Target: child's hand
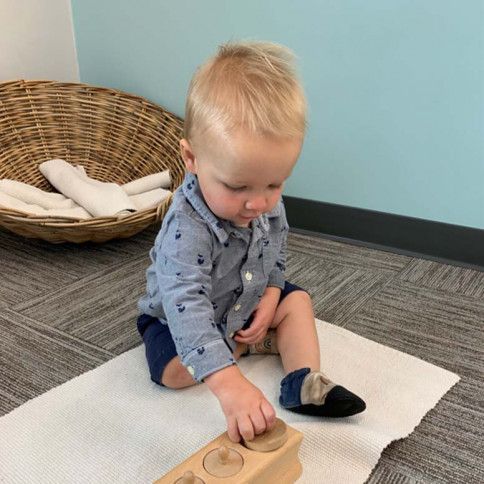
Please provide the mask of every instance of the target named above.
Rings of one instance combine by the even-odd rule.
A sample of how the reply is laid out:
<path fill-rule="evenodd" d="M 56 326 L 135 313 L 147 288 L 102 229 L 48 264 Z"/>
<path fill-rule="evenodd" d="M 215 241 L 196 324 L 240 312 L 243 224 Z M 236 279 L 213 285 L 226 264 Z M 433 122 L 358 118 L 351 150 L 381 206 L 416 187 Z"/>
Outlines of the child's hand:
<path fill-rule="evenodd" d="M 255 309 L 253 313 L 254 316 L 252 321 L 250 327 L 245 330 L 239 330 L 233 339 L 237 342 L 247 344 L 254 344 L 263 340 L 266 335 L 269 328 L 273 321 L 279 301 L 281 290 L 278 288 L 268 287 Z"/>
<path fill-rule="evenodd" d="M 260 390 L 244 377 L 236 366 L 231 366 L 223 369 L 209 376 L 205 380 L 218 399 L 226 418 L 228 437 L 234 442 L 239 442 L 241 438 L 245 440 L 252 440 L 255 436 L 273 428 L 276 418 L 275 411 L 273 407 Z"/>

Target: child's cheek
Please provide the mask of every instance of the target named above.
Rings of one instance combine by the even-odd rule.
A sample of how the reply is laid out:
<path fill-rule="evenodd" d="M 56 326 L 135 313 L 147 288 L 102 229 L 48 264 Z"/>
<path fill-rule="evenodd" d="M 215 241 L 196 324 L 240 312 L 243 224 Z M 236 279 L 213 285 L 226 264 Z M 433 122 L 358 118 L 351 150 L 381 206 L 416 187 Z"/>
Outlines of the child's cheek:
<path fill-rule="evenodd" d="M 231 215 L 237 203 L 235 199 L 229 195 L 222 196 L 216 196 L 211 199 L 212 206 L 216 208 L 219 213 L 222 213 L 227 215 Z"/>
<path fill-rule="evenodd" d="M 235 195 L 233 196 L 229 196 L 225 201 L 225 206 L 232 212 L 238 212 L 240 209 L 239 205 L 240 205 L 239 197 Z"/>
<path fill-rule="evenodd" d="M 282 193 L 278 191 L 274 191 L 268 200 L 268 206 L 266 210 L 266 213 L 272 211 L 276 206 L 280 198 L 281 194 Z"/>

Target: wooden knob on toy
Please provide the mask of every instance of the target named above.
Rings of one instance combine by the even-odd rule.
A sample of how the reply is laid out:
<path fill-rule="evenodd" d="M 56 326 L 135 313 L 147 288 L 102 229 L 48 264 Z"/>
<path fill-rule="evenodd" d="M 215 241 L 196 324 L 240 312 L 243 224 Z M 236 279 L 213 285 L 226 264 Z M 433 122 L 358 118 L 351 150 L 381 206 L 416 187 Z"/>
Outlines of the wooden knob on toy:
<path fill-rule="evenodd" d="M 229 449 L 225 446 L 221 446 L 218 450 L 218 454 L 219 460 L 221 464 L 226 464 L 228 460 L 229 456 Z"/>
<path fill-rule="evenodd" d="M 276 418 L 275 426 L 270 430 L 263 433 L 264 434 L 256 435 L 251 441 L 243 441 L 242 444 L 249 449 L 261 452 L 267 452 L 275 450 L 283 446 L 286 442 L 288 438 L 287 433 L 287 427 L 284 421 L 278 418 Z"/>
<path fill-rule="evenodd" d="M 195 475 L 190 471 L 186 471 L 183 476 L 182 479 L 182 484 L 194 484 L 195 480 Z"/>
<path fill-rule="evenodd" d="M 239 472 L 243 466 L 243 458 L 238 452 L 225 446 L 221 446 L 212 450 L 206 454 L 203 463 L 204 467 L 207 472 L 215 477 L 229 477 Z"/>
<path fill-rule="evenodd" d="M 195 475 L 192 471 L 186 471 L 181 478 L 177 479 L 174 484 L 204 484 L 204 481 L 196 476 Z"/>

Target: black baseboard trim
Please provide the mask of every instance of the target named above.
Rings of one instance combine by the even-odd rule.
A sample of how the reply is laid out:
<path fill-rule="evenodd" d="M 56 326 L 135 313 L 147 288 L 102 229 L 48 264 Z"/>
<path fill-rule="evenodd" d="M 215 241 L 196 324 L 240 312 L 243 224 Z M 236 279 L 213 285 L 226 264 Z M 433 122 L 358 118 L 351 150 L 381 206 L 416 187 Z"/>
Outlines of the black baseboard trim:
<path fill-rule="evenodd" d="M 296 231 L 318 234 L 336 240 L 398 253 L 476 269 L 484 271 L 484 230 L 375 211 L 287 196 L 283 197 L 290 228 Z"/>

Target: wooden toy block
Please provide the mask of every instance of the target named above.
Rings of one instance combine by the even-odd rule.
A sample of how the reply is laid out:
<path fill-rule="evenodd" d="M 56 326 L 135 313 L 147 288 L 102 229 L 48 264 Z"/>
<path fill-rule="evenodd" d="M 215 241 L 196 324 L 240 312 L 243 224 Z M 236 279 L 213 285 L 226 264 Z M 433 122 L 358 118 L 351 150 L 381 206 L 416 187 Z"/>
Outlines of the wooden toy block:
<path fill-rule="evenodd" d="M 241 484 L 292 484 L 302 475 L 302 467 L 298 457 L 298 451 L 303 437 L 302 433 L 284 423 L 281 419 L 277 419 L 275 427 L 269 431 L 257 436 L 253 440 L 239 443 L 232 443 L 226 431 L 155 482 L 155 484 L 228 484 L 234 483 Z"/>

